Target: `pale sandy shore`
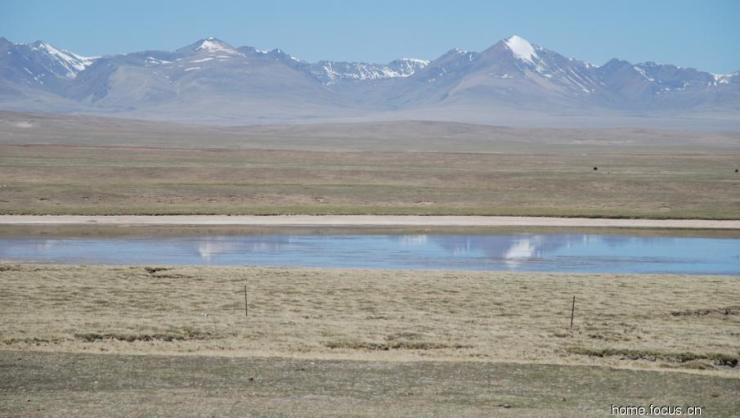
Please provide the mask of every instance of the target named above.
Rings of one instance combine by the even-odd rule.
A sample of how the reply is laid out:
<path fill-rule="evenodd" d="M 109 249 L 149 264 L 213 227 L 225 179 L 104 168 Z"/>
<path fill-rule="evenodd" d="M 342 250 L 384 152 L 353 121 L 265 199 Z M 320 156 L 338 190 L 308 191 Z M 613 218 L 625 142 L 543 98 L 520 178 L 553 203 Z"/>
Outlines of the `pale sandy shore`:
<path fill-rule="evenodd" d="M 105 216 L 51 215 L 40 216 L 24 215 L 0 215 L 0 225 L 120 225 L 187 226 L 194 225 L 213 226 L 217 225 L 250 226 L 332 227 L 508 227 L 562 227 L 653 228 L 688 229 L 740 229 L 740 220 L 650 219 L 567 218 L 549 217 L 489 216 L 394 216 L 372 215 L 326 215 L 322 216 L 302 215 L 278 216 L 173 215 L 161 216 L 143 216 L 137 215 Z"/>

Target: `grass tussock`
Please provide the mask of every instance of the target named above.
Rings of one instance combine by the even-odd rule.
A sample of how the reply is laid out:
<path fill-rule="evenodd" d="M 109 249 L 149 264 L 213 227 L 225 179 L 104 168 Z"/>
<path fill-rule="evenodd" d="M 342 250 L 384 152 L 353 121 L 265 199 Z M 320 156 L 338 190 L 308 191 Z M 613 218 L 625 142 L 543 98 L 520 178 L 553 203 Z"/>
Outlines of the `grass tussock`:
<path fill-rule="evenodd" d="M 333 349 L 343 349 L 369 351 L 409 350 L 430 350 L 451 349 L 455 350 L 469 348 L 473 346 L 460 344 L 452 344 L 438 343 L 426 341 L 397 341 L 375 342 L 353 341 L 330 341 L 323 344 L 328 348 Z"/>
<path fill-rule="evenodd" d="M 170 270 L 172 269 L 161 267 L 150 267 L 146 266 L 148 267 L 144 267 L 145 271 L 151 275 L 153 275 L 159 272 L 161 272 Z"/>
<path fill-rule="evenodd" d="M 682 310 L 670 312 L 672 316 L 680 317 L 685 316 L 706 316 L 710 315 L 721 316 L 736 316 L 740 315 L 740 305 L 734 305 L 736 306 L 731 306 L 716 308 L 711 308 Z"/>
<path fill-rule="evenodd" d="M 710 360 L 714 365 L 724 367 L 737 367 L 740 358 L 737 356 L 719 353 L 667 352 L 644 350 L 609 348 L 596 349 L 580 347 L 572 347 L 567 350 L 573 354 L 584 355 L 594 357 L 619 357 L 630 360 L 664 361 L 671 363 L 693 363 L 699 360 Z"/>
<path fill-rule="evenodd" d="M 0 264 L 0 272 L 13 272 L 22 271 L 23 267 L 19 265 L 7 264 Z"/>
<path fill-rule="evenodd" d="M 204 340 L 211 339 L 215 337 L 212 333 L 187 328 L 175 331 L 160 333 L 97 333 L 95 332 L 74 334 L 75 339 L 85 342 L 99 342 L 108 340 L 112 340 L 126 342 L 153 342 L 157 341 L 162 342 L 187 341 L 196 340 Z"/>
<path fill-rule="evenodd" d="M 4 344 L 9 346 L 20 345 L 34 345 L 36 346 L 50 344 L 57 344 L 63 341 L 63 338 L 53 337 L 47 337 L 43 338 L 37 337 L 13 337 L 2 340 Z"/>

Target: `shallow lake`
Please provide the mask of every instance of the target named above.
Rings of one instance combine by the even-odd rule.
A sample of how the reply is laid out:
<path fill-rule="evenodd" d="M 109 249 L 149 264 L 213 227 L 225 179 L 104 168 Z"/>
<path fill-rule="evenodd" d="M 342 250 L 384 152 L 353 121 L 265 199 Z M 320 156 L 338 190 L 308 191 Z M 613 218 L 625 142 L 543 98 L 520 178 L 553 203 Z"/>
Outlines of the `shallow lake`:
<path fill-rule="evenodd" d="M 716 238 L 547 233 L 543 234 L 429 234 L 407 235 L 343 234 L 327 235 L 291 235 L 287 234 L 165 237 L 25 238 L 0 238 L 0 260 L 61 263 L 116 264 L 157 264 L 291 266 L 350 268 L 481 270 L 629 273 L 727 274 L 740 275 L 740 238 Z"/>

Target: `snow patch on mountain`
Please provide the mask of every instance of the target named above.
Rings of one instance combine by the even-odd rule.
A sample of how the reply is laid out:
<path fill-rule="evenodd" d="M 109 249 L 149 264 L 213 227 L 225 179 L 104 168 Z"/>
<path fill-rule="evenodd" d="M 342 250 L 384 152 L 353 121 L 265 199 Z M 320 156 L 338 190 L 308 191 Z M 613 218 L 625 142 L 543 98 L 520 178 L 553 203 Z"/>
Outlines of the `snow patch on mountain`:
<path fill-rule="evenodd" d="M 326 83 L 330 84 L 338 80 L 356 80 L 361 81 L 397 78 L 405 78 L 409 77 L 421 69 L 429 65 L 429 61 L 415 58 L 402 58 L 385 65 L 381 64 L 325 61 L 320 62 L 311 69 L 311 73 L 316 77 Z"/>
<path fill-rule="evenodd" d="M 648 76 L 648 75 L 645 69 L 641 68 L 640 66 L 634 65 L 633 68 L 636 71 L 640 74 L 647 80 L 651 82 L 653 82 L 656 80 Z"/>
<path fill-rule="evenodd" d="M 522 61 L 526 62 L 530 64 L 534 64 L 534 60 L 538 58 L 535 47 L 525 39 L 520 37 L 516 35 L 514 35 L 505 40 L 505 43 L 510 50 L 516 58 Z"/>
<path fill-rule="evenodd" d="M 171 61 L 155 58 L 150 56 L 145 59 L 145 63 L 151 65 L 157 65 L 170 64 L 173 62 Z"/>
<path fill-rule="evenodd" d="M 416 64 L 421 66 L 423 67 L 429 64 L 431 60 L 427 60 L 415 58 L 401 58 L 400 61 L 403 61 Z"/>
<path fill-rule="evenodd" d="M 712 74 L 712 75 L 714 79 L 714 84 L 716 85 L 729 84 L 732 78 L 737 77 L 740 73 L 740 72 L 734 72 L 736 73 L 726 74 Z"/>

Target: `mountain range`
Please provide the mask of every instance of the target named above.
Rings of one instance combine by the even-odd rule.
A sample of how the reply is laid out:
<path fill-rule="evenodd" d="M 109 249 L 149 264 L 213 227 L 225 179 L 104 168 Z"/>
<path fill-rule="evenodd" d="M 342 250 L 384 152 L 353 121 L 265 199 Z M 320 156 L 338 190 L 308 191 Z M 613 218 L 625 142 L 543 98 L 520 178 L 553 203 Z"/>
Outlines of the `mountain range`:
<path fill-rule="evenodd" d="M 567 117 L 614 119 L 629 117 L 651 118 L 704 116 L 710 119 L 720 117 L 737 122 L 740 118 L 740 72 L 719 75 L 695 69 L 651 62 L 635 64 L 615 58 L 600 66 L 564 56 L 514 35 L 480 52 L 454 49 L 433 60 L 402 58 L 386 64 L 330 61 L 306 62 L 279 49 L 263 50 L 248 46 L 236 47 L 215 38 L 207 38 L 173 51 L 152 50 L 98 57 L 85 57 L 41 41 L 19 45 L 0 37 L 0 106 L 1 110 L 95 114 L 152 119 L 235 124 L 290 122 L 335 119 L 433 119 L 493 121 Z"/>

